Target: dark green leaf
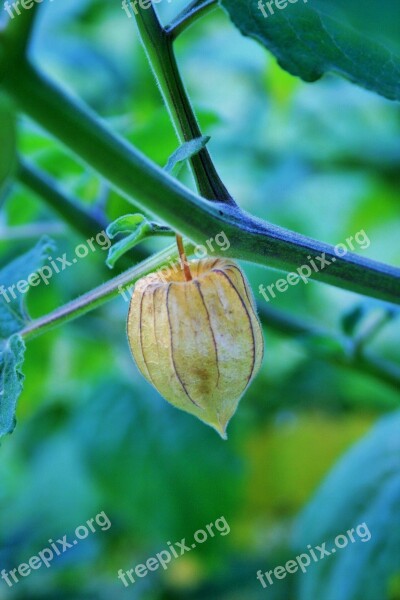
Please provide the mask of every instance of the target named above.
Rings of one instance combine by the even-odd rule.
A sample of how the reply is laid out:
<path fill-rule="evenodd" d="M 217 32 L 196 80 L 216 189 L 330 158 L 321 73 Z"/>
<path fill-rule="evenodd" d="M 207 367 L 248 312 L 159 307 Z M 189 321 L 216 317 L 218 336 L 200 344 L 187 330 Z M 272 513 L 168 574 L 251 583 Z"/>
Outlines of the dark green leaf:
<path fill-rule="evenodd" d="M 361 86 L 374 91 L 390 99 L 400 99 L 400 46 L 399 42 L 400 2 L 391 3 L 390 9 L 384 9 L 380 0 L 277 0 L 268 3 L 262 0 L 236 0 L 221 0 L 233 21 L 243 34 L 256 39 L 276 55 L 281 66 L 292 74 L 300 77 L 309 82 L 315 81 L 327 72 L 337 72 Z"/>
<path fill-rule="evenodd" d="M 295 544 L 297 551 L 306 552 L 308 544 L 314 547 L 324 542 L 329 551 L 335 547 L 335 536 L 343 535 L 348 537 L 348 544 L 309 568 L 306 575 L 299 578 L 300 591 L 299 600 L 314 598 L 321 600 L 374 600 L 386 598 L 389 581 L 398 568 L 400 541 L 400 529 L 396 527 L 400 508 L 400 414 L 396 413 L 385 418 L 360 442 L 348 452 L 330 474 L 300 517 L 295 534 Z M 351 542 L 346 532 L 365 524 L 371 536 L 354 534 L 355 542 Z"/>

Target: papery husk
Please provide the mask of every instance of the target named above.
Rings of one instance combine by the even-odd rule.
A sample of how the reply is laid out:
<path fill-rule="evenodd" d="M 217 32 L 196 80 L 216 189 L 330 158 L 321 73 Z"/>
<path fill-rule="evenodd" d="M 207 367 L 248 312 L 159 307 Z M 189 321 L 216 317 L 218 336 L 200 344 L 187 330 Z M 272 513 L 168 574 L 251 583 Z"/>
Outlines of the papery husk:
<path fill-rule="evenodd" d="M 233 260 L 207 258 L 189 262 L 193 279 L 186 282 L 182 267 L 177 264 L 159 273 L 153 273 L 137 281 L 130 305 L 127 327 L 129 341 L 132 353 L 139 370 L 167 401 L 176 407 L 194 415 L 215 429 L 225 439 L 227 424 L 235 412 L 240 399 L 252 379 L 258 371 L 262 362 L 264 345 L 261 325 L 257 316 L 251 291 L 242 270 Z"/>

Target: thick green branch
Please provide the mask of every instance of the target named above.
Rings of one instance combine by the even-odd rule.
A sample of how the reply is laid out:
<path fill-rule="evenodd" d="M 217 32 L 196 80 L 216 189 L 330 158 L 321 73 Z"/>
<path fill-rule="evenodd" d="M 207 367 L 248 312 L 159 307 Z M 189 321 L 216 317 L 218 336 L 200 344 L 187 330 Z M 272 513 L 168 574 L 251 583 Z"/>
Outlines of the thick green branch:
<path fill-rule="evenodd" d="M 4 11 L 10 11 L 9 20 L 5 29 L 1 34 L 1 42 L 7 49 L 7 60 L 17 60 L 27 54 L 31 40 L 36 20 L 40 5 L 34 3 L 30 9 L 19 8 L 16 2 L 17 7 L 8 5 L 8 9 L 4 6 Z"/>
<path fill-rule="evenodd" d="M 98 172 L 130 200 L 141 206 L 143 210 L 152 214 L 156 220 L 162 219 L 175 230 L 197 243 L 203 243 L 223 230 L 231 243 L 224 255 L 287 271 L 292 271 L 315 260 L 322 255 L 331 262 L 330 266 L 310 273 L 311 278 L 362 294 L 395 303 L 400 305 L 400 270 L 350 253 L 342 257 L 336 255 L 333 247 L 255 218 L 235 207 L 222 203 L 208 202 L 189 190 L 162 170 L 124 140 L 116 135 L 82 103 L 71 98 L 27 63 L 20 63 L 17 70 L 13 64 L 2 83 L 22 110 L 60 140 Z"/>
<path fill-rule="evenodd" d="M 180 75 L 173 49 L 173 36 L 166 33 L 159 21 L 153 5 L 145 9 L 137 7 L 135 11 L 135 16 L 141 40 L 150 64 L 176 130 L 178 138 L 181 143 L 189 141 L 202 135 Z M 206 199 L 235 204 L 218 175 L 207 149 L 205 148 L 190 159 L 199 192 Z"/>

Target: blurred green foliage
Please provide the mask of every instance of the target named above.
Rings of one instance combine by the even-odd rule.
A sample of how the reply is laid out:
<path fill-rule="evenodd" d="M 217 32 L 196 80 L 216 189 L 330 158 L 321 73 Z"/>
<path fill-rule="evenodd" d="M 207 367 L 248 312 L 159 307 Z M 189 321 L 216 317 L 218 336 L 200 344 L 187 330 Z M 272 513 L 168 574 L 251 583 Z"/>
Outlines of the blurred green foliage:
<path fill-rule="evenodd" d="M 140 376 L 131 359 L 125 335 L 126 303 L 122 297 L 73 323 L 30 342 L 26 350 L 25 387 L 19 403 L 15 434 L 2 440 L 0 468 L 0 568 L 13 569 L 55 539 L 69 533 L 103 510 L 113 523 L 109 531 L 96 533 L 60 557 L 50 569 L 40 569 L 10 589 L 0 579 L 0 599 L 100 599 L 104 598 L 250 600 L 267 597 L 273 600 L 299 600 L 299 580 L 289 576 L 265 591 L 256 579 L 257 569 L 270 570 L 297 554 L 290 541 L 296 517 L 340 455 L 366 432 L 383 413 L 398 406 L 398 392 L 383 382 L 323 361 L 317 345 L 310 352 L 302 339 L 291 339 L 266 326 L 266 355 L 262 372 L 242 400 L 226 444 L 201 423 L 167 405 Z M 399 205 L 400 123 L 398 106 L 331 75 L 309 86 L 283 72 L 263 49 L 237 32 L 222 11 L 215 11 L 191 28 L 177 43 L 178 59 L 205 136 L 212 135 L 208 146 L 224 182 L 242 207 L 272 222 L 336 245 L 364 228 L 372 243 L 362 254 L 392 264 L 400 264 L 398 237 Z M 136 36 L 133 21 L 116 5 L 95 0 L 73 0 L 43 5 L 31 56 L 64 86 L 87 101 L 116 129 L 163 167 L 178 144 Z M 109 221 L 132 211 L 130 205 L 29 120 L 19 117 L 19 151 L 51 174 L 87 206 L 105 207 Z M 30 249 L 43 233 L 50 233 L 57 241 L 57 257 L 86 241 L 60 220 L 50 208 L 17 183 L 2 196 L 0 218 L 0 266 Z M 361 304 L 366 316 L 384 306 L 345 291 L 314 283 L 292 287 L 270 304 L 302 319 L 311 315 L 325 328 L 338 332 L 344 316 Z M 100 249 L 29 293 L 29 309 L 33 316 L 43 315 L 106 280 L 105 253 Z M 227 537 L 217 536 L 172 564 L 167 571 L 151 573 L 126 591 L 117 576 L 118 569 L 128 570 L 166 547 L 166 542 L 188 537 L 223 514 L 232 528 Z M 385 359 L 400 362 L 400 320 L 393 317 L 368 345 Z M 256 295 L 260 283 L 267 285 L 278 279 L 278 272 L 244 264 Z M 355 513 L 351 496 L 332 524 L 332 534 L 344 531 Z M 328 501 L 314 502 L 312 520 L 323 527 Z M 176 0 L 158 5 L 165 22 L 184 4 Z M 399 600 L 400 592 L 393 573 L 382 600 Z M 148 240 L 144 246 L 151 252 L 163 246 L 163 240 Z M 374 498 L 379 481 L 374 479 L 364 501 Z M 188 171 L 183 170 L 181 179 L 192 186 Z M 375 556 L 366 556 L 365 571 Z"/>
<path fill-rule="evenodd" d="M 327 560 L 316 569 L 311 570 L 308 577 L 301 577 L 299 600 L 315 597 L 325 600 L 333 600 L 339 596 L 342 600 L 353 599 L 366 600 L 385 597 L 396 597 L 391 586 L 394 579 L 398 574 L 400 554 L 400 529 L 397 525 L 400 505 L 400 479 L 399 475 L 400 449 L 400 412 L 383 419 L 369 435 L 353 448 L 339 463 L 328 477 L 313 500 L 300 517 L 295 535 L 296 544 L 299 550 L 324 540 L 329 553 L 333 547 L 339 553 L 335 560 Z M 344 539 L 338 537 L 337 524 L 340 520 L 343 529 L 339 536 L 344 534 Z M 354 527 L 354 541 L 345 535 Z M 315 520 L 316 511 L 321 518 Z M 359 469 L 364 464 L 367 468 Z"/>

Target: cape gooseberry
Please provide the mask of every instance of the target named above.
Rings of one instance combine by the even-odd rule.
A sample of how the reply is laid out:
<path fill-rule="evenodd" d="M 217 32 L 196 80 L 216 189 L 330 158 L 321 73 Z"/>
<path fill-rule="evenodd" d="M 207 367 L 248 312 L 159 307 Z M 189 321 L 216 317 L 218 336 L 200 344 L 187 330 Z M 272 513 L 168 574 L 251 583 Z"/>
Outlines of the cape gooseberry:
<path fill-rule="evenodd" d="M 235 412 L 240 399 L 252 379 L 259 370 L 263 356 L 263 340 L 262 331 L 249 285 L 240 267 L 233 261 L 220 258 L 206 258 L 187 262 L 185 255 L 182 263 L 163 270 L 162 274 L 152 273 L 137 281 L 132 297 L 128 316 L 127 329 L 130 347 L 137 366 L 143 375 L 167 401 L 179 409 L 189 412 L 214 428 L 226 439 L 226 426 Z"/>

